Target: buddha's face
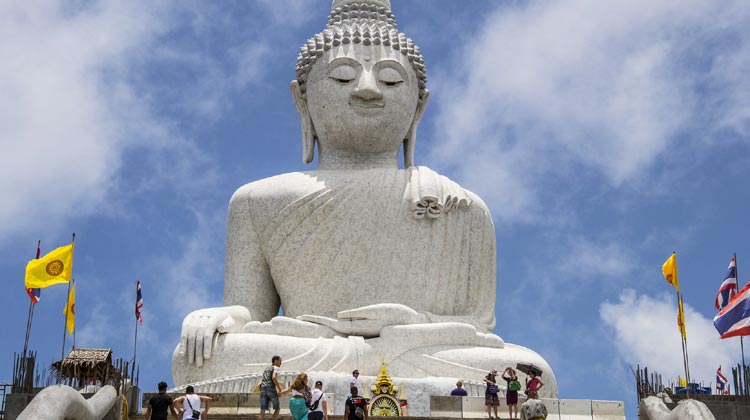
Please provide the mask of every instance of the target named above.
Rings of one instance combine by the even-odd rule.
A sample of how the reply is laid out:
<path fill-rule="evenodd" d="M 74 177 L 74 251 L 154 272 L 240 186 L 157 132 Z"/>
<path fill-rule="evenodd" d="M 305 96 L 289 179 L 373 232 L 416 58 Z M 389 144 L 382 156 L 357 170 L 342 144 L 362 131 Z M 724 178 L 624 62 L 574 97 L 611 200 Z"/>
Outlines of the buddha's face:
<path fill-rule="evenodd" d="M 329 50 L 312 66 L 307 83 L 307 108 L 323 154 L 326 150 L 349 151 L 356 154 L 388 153 L 396 154 L 415 118 L 419 93 L 416 75 L 406 57 L 389 47 L 371 45 L 347 44 Z"/>

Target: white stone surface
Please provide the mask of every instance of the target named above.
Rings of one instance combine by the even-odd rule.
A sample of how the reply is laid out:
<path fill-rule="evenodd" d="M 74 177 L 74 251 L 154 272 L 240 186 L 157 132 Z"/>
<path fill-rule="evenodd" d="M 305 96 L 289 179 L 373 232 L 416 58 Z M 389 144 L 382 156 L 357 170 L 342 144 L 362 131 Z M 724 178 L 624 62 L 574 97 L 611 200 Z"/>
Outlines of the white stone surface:
<path fill-rule="evenodd" d="M 115 388 L 110 385 L 105 386 L 89 399 L 85 399 L 76 389 L 63 385 L 52 385 L 42 390 L 31 402 L 19 416 L 17 420 L 62 420 L 66 419 L 85 420 L 101 420 L 112 407 L 118 397 Z"/>
<path fill-rule="evenodd" d="M 675 409 L 671 411 L 667 407 L 662 400 L 656 397 L 651 396 L 641 400 L 639 407 L 639 417 L 643 420 L 715 420 L 714 416 L 705 404 L 699 401 L 690 399 L 680 401 Z"/>
<path fill-rule="evenodd" d="M 561 420 L 579 420 L 590 419 L 592 416 L 592 400 L 575 400 L 565 399 L 559 401 L 559 410 Z"/>
<path fill-rule="evenodd" d="M 507 344 L 491 332 L 495 325 L 496 243 L 490 211 L 478 196 L 426 167 L 413 167 L 417 128 L 429 99 L 422 56 L 412 41 L 396 31 L 388 0 L 356 1 L 336 0 L 327 28 L 303 46 L 291 92 L 302 125 L 303 159 L 311 162 L 318 147 L 318 170 L 284 174 L 247 184 L 236 191 L 229 204 L 225 269 L 224 307 L 197 310 L 184 319 L 180 342 L 173 356 L 173 381 L 178 385 L 261 372 L 275 354 L 281 355 L 287 369 L 348 375 L 355 367 L 365 375 L 376 375 L 383 359 L 393 375 L 419 381 L 435 378 L 440 383 L 455 383 L 456 378 L 482 378 L 492 367 L 500 371 L 519 362 L 534 363 L 544 370 L 543 398 L 558 395 L 554 373 L 541 356 L 527 348 Z M 398 169 L 398 153 L 403 146 L 406 169 Z M 284 317 L 276 316 L 283 307 Z"/>
<path fill-rule="evenodd" d="M 619 420 L 624 419 L 625 411 L 624 402 L 620 401 L 592 401 L 592 416 L 594 420 Z"/>
<path fill-rule="evenodd" d="M 548 414 L 546 420 L 561 420 L 560 413 L 560 400 L 554 399 L 542 398 L 544 399 L 539 399 L 546 405 Z M 615 420 L 625 420 L 624 415 L 624 411 L 622 416 Z"/>

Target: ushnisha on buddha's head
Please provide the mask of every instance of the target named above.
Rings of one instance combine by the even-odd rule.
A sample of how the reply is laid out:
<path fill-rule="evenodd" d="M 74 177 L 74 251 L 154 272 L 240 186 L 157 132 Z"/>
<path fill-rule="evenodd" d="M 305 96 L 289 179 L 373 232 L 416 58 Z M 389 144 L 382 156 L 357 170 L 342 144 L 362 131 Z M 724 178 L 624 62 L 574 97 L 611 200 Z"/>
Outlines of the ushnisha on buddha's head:
<path fill-rule="evenodd" d="M 398 163 L 398 151 L 403 143 L 405 167 L 413 166 L 416 129 L 429 99 L 424 61 L 417 46 L 404 33 L 399 33 L 388 0 L 334 0 L 327 27 L 301 47 L 297 62 L 297 76 L 291 85 L 293 99 L 302 122 L 303 142 L 303 162 L 308 163 L 314 159 L 315 144 L 319 145 L 319 169 L 383 167 L 395 167 Z"/>

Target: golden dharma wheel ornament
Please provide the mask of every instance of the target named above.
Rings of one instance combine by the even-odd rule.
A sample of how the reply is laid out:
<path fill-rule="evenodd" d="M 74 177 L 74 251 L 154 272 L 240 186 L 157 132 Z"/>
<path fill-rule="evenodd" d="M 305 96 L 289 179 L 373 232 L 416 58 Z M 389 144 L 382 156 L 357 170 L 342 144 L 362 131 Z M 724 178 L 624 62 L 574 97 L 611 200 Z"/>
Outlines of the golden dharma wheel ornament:
<path fill-rule="evenodd" d="M 384 361 L 381 361 L 381 370 L 370 389 L 372 396 L 369 403 L 369 416 L 376 416 L 398 417 L 407 415 L 406 408 L 407 404 L 403 392 L 403 384 L 400 388 L 395 386 L 388 372 Z"/>

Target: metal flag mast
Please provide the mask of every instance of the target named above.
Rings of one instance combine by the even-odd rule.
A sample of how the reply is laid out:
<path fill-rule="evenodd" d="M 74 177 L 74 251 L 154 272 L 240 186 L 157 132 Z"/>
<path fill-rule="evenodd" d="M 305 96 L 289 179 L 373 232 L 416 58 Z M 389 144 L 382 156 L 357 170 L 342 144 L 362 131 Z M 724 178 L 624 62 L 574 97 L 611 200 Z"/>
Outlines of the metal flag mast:
<path fill-rule="evenodd" d="M 68 306 L 69 305 L 71 284 L 74 283 L 74 279 L 72 277 L 71 280 L 68 284 L 68 290 L 66 300 L 66 314 L 64 326 L 63 331 L 63 335 L 61 355 L 61 368 L 65 355 L 64 353 L 65 349 L 65 344 L 67 331 L 67 324 L 69 315 Z M 74 245 L 75 237 L 75 233 L 72 233 L 72 239 L 71 244 Z M 58 384 L 62 376 L 63 375 L 58 375 Z M 72 260 L 71 258 L 71 275 L 72 273 Z"/>
<path fill-rule="evenodd" d="M 134 377 L 136 361 L 137 349 L 138 324 L 138 319 L 136 316 L 135 323 L 134 345 L 134 350 L 133 363 L 131 369 L 131 388 L 133 385 L 132 381 Z"/>
<path fill-rule="evenodd" d="M 745 374 L 747 370 L 745 361 L 744 348 L 744 337 L 740 336 L 741 351 L 742 359 L 742 378 L 745 378 Z M 733 258 L 735 265 L 735 276 L 737 283 L 737 289 L 738 291 L 742 289 L 740 286 L 740 278 L 738 272 L 738 265 L 737 261 L 736 252 L 733 253 Z M 747 389 L 747 383 L 745 379 L 745 389 Z"/>
<path fill-rule="evenodd" d="M 29 340 L 30 338 L 30 333 L 32 325 L 33 319 L 33 314 L 35 306 L 35 302 L 30 298 L 29 309 L 28 311 L 27 322 L 23 352 L 23 357 L 25 358 L 27 353 Z M 41 240 L 38 240 L 38 244 L 36 252 L 36 259 L 40 259 L 40 246 Z"/>

